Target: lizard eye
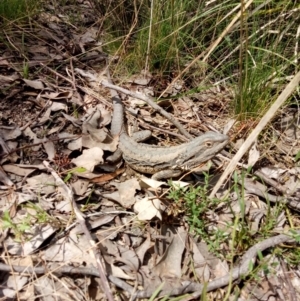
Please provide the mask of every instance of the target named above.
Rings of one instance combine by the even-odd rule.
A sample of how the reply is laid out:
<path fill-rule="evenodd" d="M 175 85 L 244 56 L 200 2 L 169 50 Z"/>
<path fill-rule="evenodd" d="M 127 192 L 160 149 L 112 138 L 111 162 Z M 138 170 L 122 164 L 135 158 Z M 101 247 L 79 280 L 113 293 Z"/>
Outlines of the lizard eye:
<path fill-rule="evenodd" d="M 205 144 L 207 148 L 211 148 L 212 146 L 212 142 L 211 141 L 207 141 Z"/>

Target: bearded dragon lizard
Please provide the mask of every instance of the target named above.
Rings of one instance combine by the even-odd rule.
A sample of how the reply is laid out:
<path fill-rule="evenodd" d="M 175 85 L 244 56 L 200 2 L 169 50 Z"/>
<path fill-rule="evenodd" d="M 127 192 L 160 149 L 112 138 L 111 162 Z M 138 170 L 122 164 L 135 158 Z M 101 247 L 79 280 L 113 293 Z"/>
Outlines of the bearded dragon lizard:
<path fill-rule="evenodd" d="M 178 145 L 179 146 L 163 147 L 155 146 L 143 143 L 138 143 L 132 138 L 128 136 L 124 128 L 124 110 L 122 102 L 118 95 L 118 93 L 112 89 L 110 89 L 113 102 L 113 114 L 111 131 L 113 135 L 119 135 L 119 147 L 122 151 L 125 162 L 134 170 L 144 173 L 153 174 L 152 178 L 158 180 L 160 179 L 180 176 L 185 171 L 193 169 L 202 163 L 207 161 L 212 158 L 225 147 L 229 140 L 228 136 L 226 135 L 214 132 L 208 132 L 200 136 L 195 138 L 189 142 Z"/>

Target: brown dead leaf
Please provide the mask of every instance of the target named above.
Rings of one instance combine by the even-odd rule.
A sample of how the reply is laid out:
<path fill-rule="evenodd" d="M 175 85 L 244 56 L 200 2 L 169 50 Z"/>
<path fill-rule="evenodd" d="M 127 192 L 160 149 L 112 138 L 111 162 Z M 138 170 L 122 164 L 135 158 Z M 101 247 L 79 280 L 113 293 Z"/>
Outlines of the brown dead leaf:
<path fill-rule="evenodd" d="M 154 244 L 155 243 L 151 242 L 150 234 L 148 232 L 147 239 L 135 250 L 138 258 L 142 264 L 144 261 L 144 257 L 146 253 Z"/>
<path fill-rule="evenodd" d="M 51 235 L 57 230 L 50 225 L 51 224 L 47 224 L 45 225 L 36 225 L 31 228 L 31 233 L 36 233 L 30 240 L 25 242 L 23 245 L 23 253 L 25 256 L 30 254 L 34 252 L 43 244 L 45 240 L 51 236 Z"/>
<path fill-rule="evenodd" d="M 55 299 L 55 297 L 54 296 L 58 294 L 58 292 L 55 287 L 55 284 L 52 279 L 48 279 L 50 278 L 46 276 L 38 278 L 37 278 L 35 282 L 34 283 L 34 288 L 37 293 L 42 296 L 43 296 L 43 301 L 54 301 Z M 61 295 L 60 293 L 60 297 L 62 297 Z"/>
<path fill-rule="evenodd" d="M 127 274 L 119 267 L 113 264 L 110 265 L 111 271 L 113 276 L 124 279 L 128 279 L 129 281 L 129 279 L 133 280 L 136 278 L 133 276 L 131 276 Z"/>
<path fill-rule="evenodd" d="M 85 117 L 86 119 L 82 125 L 82 133 L 84 134 L 82 138 L 82 146 L 87 148 L 98 147 L 104 150 L 107 150 L 113 152 L 117 149 L 118 139 L 112 139 L 111 135 L 109 134 L 107 130 L 103 125 L 107 124 L 111 119 L 111 114 L 101 105 L 99 105 L 95 108 L 89 108 L 87 113 Z"/>
<path fill-rule="evenodd" d="M 49 140 L 48 140 L 44 142 L 43 141 L 43 146 L 47 154 L 48 158 L 48 160 L 52 161 L 54 158 L 56 154 L 56 150 L 53 142 Z"/>
<path fill-rule="evenodd" d="M 6 284 L 6 287 L 3 288 L 2 292 L 5 297 L 10 298 L 15 298 L 18 292 L 20 292 L 28 282 L 29 280 L 29 276 L 13 274 L 8 276 Z M 9 263 L 13 265 L 29 266 L 29 267 L 33 266 L 33 263 L 31 258 L 27 256 L 28 257 L 22 258 L 10 258 L 10 259 Z"/>
<path fill-rule="evenodd" d="M 77 263 L 82 264 L 84 261 L 88 266 L 95 264 L 93 257 L 89 253 L 90 244 L 86 236 L 77 234 L 77 229 L 72 229 L 69 234 L 69 240 L 64 237 L 58 240 L 56 243 L 45 250 L 42 256 L 43 260 L 50 261 L 60 262 Z"/>
<path fill-rule="evenodd" d="M 92 230 L 100 227 L 109 223 L 114 220 L 114 219 L 116 216 L 116 214 L 107 214 L 103 213 L 100 217 L 91 218 L 88 225 L 89 230 Z M 82 228 L 81 231 L 80 230 L 79 234 L 82 234 Z"/>
<path fill-rule="evenodd" d="M 97 147 L 107 151 L 114 152 L 117 148 L 118 143 L 118 139 L 110 139 L 109 134 L 106 129 L 102 128 L 103 129 L 99 129 L 93 128 L 94 129 L 89 128 L 87 131 L 88 133 L 83 136 L 82 139 L 82 147 L 89 148 Z M 109 138 L 109 141 L 103 141 Z"/>
<path fill-rule="evenodd" d="M 286 116 L 281 122 L 282 130 L 284 130 L 282 134 L 278 140 L 276 144 L 277 148 L 281 151 L 286 154 L 296 156 L 300 149 L 300 144 L 299 139 L 300 135 L 300 131 L 299 127 L 295 121 L 296 116 L 290 115 Z"/>
<path fill-rule="evenodd" d="M 113 242 L 110 240 L 114 238 L 113 237 L 109 237 L 109 235 L 107 235 L 107 231 L 98 231 L 97 233 L 97 237 L 100 243 L 100 248 L 105 260 L 108 264 L 112 264 L 114 261 L 116 256 L 119 256 L 119 250 L 117 245 Z M 101 235 L 102 232 L 105 235 Z"/>
<path fill-rule="evenodd" d="M 56 188 L 55 187 L 55 180 L 53 176 L 45 173 L 41 173 L 40 175 L 37 175 L 26 179 L 27 184 L 29 189 L 35 191 L 39 194 L 45 194 L 47 195 L 51 193 L 55 192 Z"/>
<path fill-rule="evenodd" d="M 147 70 L 143 70 L 138 74 L 132 75 L 127 81 L 127 82 L 136 84 L 145 86 L 148 85 L 152 78 L 152 74 L 148 71 Z"/>
<path fill-rule="evenodd" d="M 72 92 L 70 91 L 64 91 L 62 92 L 46 92 L 42 95 L 43 97 L 44 98 L 52 100 L 64 100 L 68 99 L 72 97 Z M 58 110 L 58 105 L 57 101 L 55 106 L 54 104 L 53 110 Z M 63 107 L 64 111 L 66 107 L 64 105 Z"/>
<path fill-rule="evenodd" d="M 43 139 L 38 138 L 36 134 L 28 127 L 23 131 L 23 134 L 33 140 L 33 144 L 36 144 L 31 148 L 35 151 L 37 151 L 41 148 L 43 140 Z"/>
<path fill-rule="evenodd" d="M 52 100 L 52 103 L 50 107 L 52 113 L 53 112 L 62 111 L 66 111 L 67 113 L 68 109 L 67 104 L 62 102 L 59 102 L 54 100 L 53 102 Z"/>
<path fill-rule="evenodd" d="M 22 133 L 19 127 L 17 126 L 1 126 L 0 129 L 0 135 L 5 141 L 10 140 L 17 139 L 15 138 L 19 137 Z"/>
<path fill-rule="evenodd" d="M 59 190 L 56 196 L 56 198 L 55 207 L 58 212 L 61 212 L 65 214 L 69 214 L 74 211 L 73 210 L 72 204 L 70 202 L 69 198 L 66 198 L 65 196 L 65 192 L 63 188 L 58 187 L 58 191 Z"/>
<path fill-rule="evenodd" d="M 142 177 L 140 178 L 141 186 L 141 187 L 146 188 L 150 187 L 156 189 L 157 189 L 166 183 L 164 182 L 155 180 L 150 178 Z"/>
<path fill-rule="evenodd" d="M 70 142 L 69 142 L 67 146 L 69 150 L 73 151 L 74 150 L 81 150 L 82 148 L 82 138 L 80 137 L 76 139 L 74 139 Z"/>
<path fill-rule="evenodd" d="M 10 64 L 9 61 L 4 57 L 6 56 L 0 56 L 0 66 L 5 67 L 9 66 L 10 68 Z M 1 79 L 1 75 L 0 77 Z"/>
<path fill-rule="evenodd" d="M 62 20 L 55 15 L 45 12 L 41 12 L 40 18 L 48 23 L 49 21 L 49 23 L 52 22 L 60 23 L 61 21 Z M 42 34 L 41 36 L 43 36 Z"/>
<path fill-rule="evenodd" d="M 16 80 L 20 78 L 20 76 L 16 73 L 15 73 L 11 75 L 4 75 L 0 74 L 0 81 L 1 87 L 6 86 L 4 85 L 10 84 Z M 2 60 L 1 56 L 0 59 L 0 65 L 3 65 L 5 61 L 6 60 Z"/>
<path fill-rule="evenodd" d="M 287 169 L 285 169 L 278 167 L 268 166 L 260 169 L 260 171 L 268 177 L 272 179 L 279 180 L 282 175 L 287 172 Z"/>
<path fill-rule="evenodd" d="M 205 282 L 209 281 L 210 277 L 210 270 L 207 262 L 204 256 L 201 252 L 201 251 L 196 244 L 193 239 L 190 239 L 191 243 L 192 256 L 193 260 L 193 266 L 196 273 L 201 282 Z"/>
<path fill-rule="evenodd" d="M 95 183 L 102 183 L 107 182 L 115 178 L 119 175 L 123 173 L 125 170 L 125 168 L 121 168 L 123 169 L 119 169 L 114 172 L 110 173 L 106 173 L 102 175 L 96 177 L 92 179 L 92 182 Z"/>
<path fill-rule="evenodd" d="M 222 260 L 218 259 L 218 263 L 216 264 L 215 265 L 213 273 L 216 279 L 217 278 L 222 277 L 228 274 L 229 272 L 229 267 L 226 261 L 225 260 L 221 261 Z"/>
<path fill-rule="evenodd" d="M 4 171 L 0 165 L 0 182 L 1 182 L 6 185 L 9 186 L 13 186 L 14 184 L 9 178 Z"/>
<path fill-rule="evenodd" d="M 31 46 L 27 48 L 27 51 L 33 54 L 36 54 L 37 53 L 49 55 L 49 48 L 45 46 L 42 45 L 42 44 L 38 44 L 40 45 Z"/>
<path fill-rule="evenodd" d="M 140 265 L 140 263 L 136 253 L 134 250 L 126 246 L 120 245 L 118 245 L 119 253 L 121 255 L 116 258 L 116 261 L 121 262 L 127 266 L 126 268 L 122 267 L 122 269 L 127 271 L 129 273 L 133 273 L 135 274 L 137 272 Z"/>
<path fill-rule="evenodd" d="M 27 176 L 29 175 L 36 170 L 35 168 L 31 168 L 21 167 L 16 164 L 7 164 L 2 166 L 5 171 L 11 173 L 21 176 Z"/>
<path fill-rule="evenodd" d="M 178 233 L 174 236 L 172 241 L 164 254 L 157 265 L 153 268 L 153 272 L 158 276 L 164 278 L 162 277 L 173 278 L 181 278 L 181 264 L 183 251 L 185 250 L 185 243 L 187 236 L 186 230 L 182 227 L 178 228 Z"/>
<path fill-rule="evenodd" d="M 267 208 L 251 208 L 249 214 L 249 218 L 251 222 L 250 224 L 251 230 L 253 234 L 257 232 L 259 230 L 259 226 L 263 217 L 267 214 Z M 258 197 L 255 197 L 257 204 L 258 202 L 265 205 L 266 207 L 266 204 L 260 201 Z"/>
<path fill-rule="evenodd" d="M 39 80 L 31 80 L 23 79 L 23 80 L 26 84 L 28 86 L 37 90 L 43 90 L 44 88 L 44 84 Z"/>
<path fill-rule="evenodd" d="M 138 219 L 142 221 L 151 220 L 156 217 L 161 220 L 162 220 L 162 211 L 163 211 L 165 207 L 161 202 L 159 199 L 153 199 L 149 200 L 147 196 L 144 198 L 135 202 L 134 207 L 134 211 L 139 214 L 138 215 Z"/>
<path fill-rule="evenodd" d="M 101 163 L 103 163 L 103 151 L 101 148 L 97 147 L 93 147 L 93 148 L 86 150 L 83 151 L 82 155 L 79 156 L 79 157 L 72 159 L 72 161 L 71 162 L 75 164 L 78 167 L 83 167 L 87 170 L 92 172 L 93 171 L 95 166 Z"/>
<path fill-rule="evenodd" d="M 252 146 L 249 151 L 248 161 L 247 163 L 248 167 L 253 166 L 254 166 L 256 162 L 257 162 L 260 157 L 260 153 L 258 149 L 257 148 L 257 143 L 255 142 Z"/>
<path fill-rule="evenodd" d="M 75 127 L 81 127 L 82 125 L 82 121 L 77 118 L 73 116 L 71 116 L 62 112 L 62 114 L 64 117 L 66 119 L 72 123 Z"/>
<path fill-rule="evenodd" d="M 99 29 L 95 27 L 89 27 L 84 33 L 84 34 L 79 37 L 80 36 L 77 36 L 79 41 L 84 45 L 85 45 L 89 43 L 94 42 L 97 37 Z"/>
<path fill-rule="evenodd" d="M 131 207 L 136 201 L 134 196 L 136 192 L 136 190 L 140 190 L 140 186 L 138 180 L 134 178 L 121 183 L 112 183 L 118 190 L 112 193 L 108 194 L 104 194 L 104 196 L 119 203 L 125 208 L 131 208 Z"/>
<path fill-rule="evenodd" d="M 71 183 L 71 187 L 73 188 L 75 194 L 81 196 L 85 194 L 87 190 L 89 183 L 90 182 L 82 179 L 79 179 Z"/>
<path fill-rule="evenodd" d="M 46 110 L 43 114 L 41 118 L 39 119 L 39 123 L 42 124 L 44 124 L 50 120 L 51 110 L 51 106 L 48 106 Z M 51 102 L 50 103 L 51 105 Z"/>

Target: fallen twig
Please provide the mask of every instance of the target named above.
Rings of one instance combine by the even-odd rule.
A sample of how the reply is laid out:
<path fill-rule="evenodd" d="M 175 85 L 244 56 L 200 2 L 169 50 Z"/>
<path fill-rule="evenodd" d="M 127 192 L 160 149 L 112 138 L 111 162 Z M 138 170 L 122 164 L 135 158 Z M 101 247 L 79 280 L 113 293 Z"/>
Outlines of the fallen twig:
<path fill-rule="evenodd" d="M 281 234 L 264 240 L 256 244 L 247 251 L 243 256 L 239 265 L 231 270 L 227 275 L 213 280 L 206 285 L 206 291 L 208 292 L 225 286 L 241 277 L 245 277 L 252 271 L 251 268 L 256 259 L 257 254 L 271 247 L 275 247 L 279 244 L 289 242 L 294 242 L 299 240 L 300 230 L 289 233 L 291 234 Z M 14 272 L 32 274 L 45 274 L 50 271 L 53 273 L 74 274 L 88 275 L 93 276 L 100 277 L 99 270 L 92 268 L 77 267 L 77 268 L 66 266 L 56 268 L 36 267 L 32 267 L 11 265 L 0 263 L 0 271 Z M 169 291 L 163 291 L 163 294 L 172 296 L 181 294 L 192 293 L 190 296 L 183 300 L 185 301 L 197 298 L 201 295 L 205 284 L 188 281 L 184 281 L 181 286 Z M 134 298 L 148 298 L 154 293 L 147 291 L 138 291 L 133 294 L 133 287 L 122 280 L 113 276 L 108 276 L 108 279 L 117 286 L 128 292 Z"/>
<path fill-rule="evenodd" d="M 240 184 L 242 184 L 247 188 L 245 188 L 248 193 L 251 193 L 264 198 L 265 199 L 273 203 L 278 203 L 285 204 L 292 209 L 299 212 L 300 210 L 300 204 L 296 197 L 288 196 L 278 196 L 268 193 L 268 189 L 261 183 L 257 181 L 255 183 L 254 181 L 247 178 L 245 178 L 242 183 L 240 180 Z"/>
<path fill-rule="evenodd" d="M 263 251 L 269 248 L 285 242 L 294 242 L 298 240 L 295 236 L 300 236 L 300 230 L 294 232 L 294 238 L 292 235 L 282 234 L 266 239 L 256 244 L 247 251 L 243 256 L 239 265 L 231 270 L 227 275 L 213 280 L 207 284 L 206 289 L 207 292 L 223 287 L 227 285 L 231 282 L 237 280 L 238 278 L 247 276 L 251 271 L 251 267 L 255 260 L 258 253 Z M 192 282 L 186 281 L 182 283 L 182 287 L 177 287 L 175 291 L 165 292 L 163 293 L 167 295 L 184 294 L 188 293 L 193 292 L 191 296 L 183 300 L 185 301 L 197 298 L 202 295 L 203 288 L 206 286 L 203 284 Z M 140 291 L 136 293 L 136 298 L 147 298 L 151 296 L 150 294 L 145 295 L 144 291 Z"/>
<path fill-rule="evenodd" d="M 142 100 L 148 104 L 175 125 L 182 134 L 190 140 L 194 138 L 182 127 L 182 126 L 175 118 L 158 105 L 149 97 L 146 96 L 146 95 L 135 93 L 121 87 L 114 85 L 108 81 L 104 80 L 103 79 L 100 83 L 104 86 L 112 90 L 114 90 L 138 99 Z"/>

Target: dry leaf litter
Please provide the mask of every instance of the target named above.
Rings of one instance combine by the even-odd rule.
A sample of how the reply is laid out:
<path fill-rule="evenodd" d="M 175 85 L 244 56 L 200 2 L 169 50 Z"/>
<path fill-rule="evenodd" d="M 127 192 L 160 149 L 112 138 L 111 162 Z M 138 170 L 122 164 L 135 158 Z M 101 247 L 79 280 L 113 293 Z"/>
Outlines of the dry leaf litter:
<path fill-rule="evenodd" d="M 210 234 L 209 240 L 204 240 L 201 235 L 189 231 L 184 202 L 175 205 L 172 199 L 167 198 L 169 186 L 166 182 L 155 181 L 145 176 L 130 175 L 130 171 L 124 169 L 121 161 L 114 163 L 106 161 L 107 156 L 117 150 L 118 140 L 112 138 L 109 131 L 112 112 L 109 91 L 99 84 L 105 77 L 107 55 L 102 52 L 97 34 L 98 27 L 88 27 L 81 33 L 66 29 L 67 24 L 50 13 L 44 13 L 35 29 L 31 29 L 31 37 L 26 42 L 29 58 L 30 80 L 22 77 L 21 32 L 15 33 L 12 43 L 19 52 L 17 56 L 10 49 L 1 44 L 1 124 L 0 128 L 1 150 L 0 188 L 1 230 L 1 299 L 84 300 L 105 300 L 110 298 L 103 286 L 108 284 L 108 292 L 120 299 L 149 298 L 159 286 L 161 296 L 191 294 L 189 298 L 198 298 L 203 290 L 208 292 L 210 300 L 222 300 L 228 291 L 228 284 L 241 294 L 238 300 L 300 300 L 299 262 L 286 262 L 285 255 L 289 248 L 296 248 L 300 232 L 291 232 L 299 227 L 299 181 L 300 167 L 293 161 L 299 150 L 300 131 L 293 114 L 282 114 L 276 121 L 267 141 L 256 141 L 244 162 L 246 168 L 267 158 L 269 164 L 258 169 L 250 176 L 233 180 L 235 187 L 245 186 L 245 191 L 224 189 L 217 197 L 223 200 L 216 206 L 206 208 L 200 218 L 204 221 L 206 233 Z M 212 128 L 231 130 L 230 134 L 239 132 L 228 116 L 228 107 L 233 97 L 228 87 L 213 87 L 190 97 L 185 96 L 173 101 L 162 99 L 160 106 L 172 110 L 175 117 L 193 134 L 197 135 Z M 156 129 L 153 134 L 158 145 L 169 145 L 179 143 L 178 136 L 168 135 L 175 130 L 165 119 L 138 99 L 123 96 L 131 113 L 127 115 L 128 123 L 134 128 Z M 157 88 L 149 85 L 152 75 L 143 71 L 122 81 L 122 86 L 134 92 L 154 97 Z M 247 127 L 232 142 L 217 162 L 221 169 L 226 160 L 247 134 Z M 184 189 L 190 185 L 203 185 L 203 177 L 200 172 L 174 184 Z M 240 219 L 246 220 L 251 234 L 248 241 L 238 241 L 234 237 L 242 237 L 238 224 Z M 184 82 L 178 81 L 166 91 L 166 96 L 176 96 L 184 90 Z M 272 218 L 268 235 L 274 238 L 263 245 L 255 245 L 268 237 L 261 237 L 260 230 Z M 79 209 L 95 246 L 91 242 L 74 212 L 74 206 Z M 102 280 L 96 258 L 100 260 L 107 282 Z M 217 247 L 218 234 L 225 237 Z M 215 169 L 215 176 L 222 172 Z M 63 180 L 65 184 L 59 184 L 58 179 Z M 256 266 L 262 267 L 255 273 Z M 229 300 L 234 300 L 232 293 Z"/>

